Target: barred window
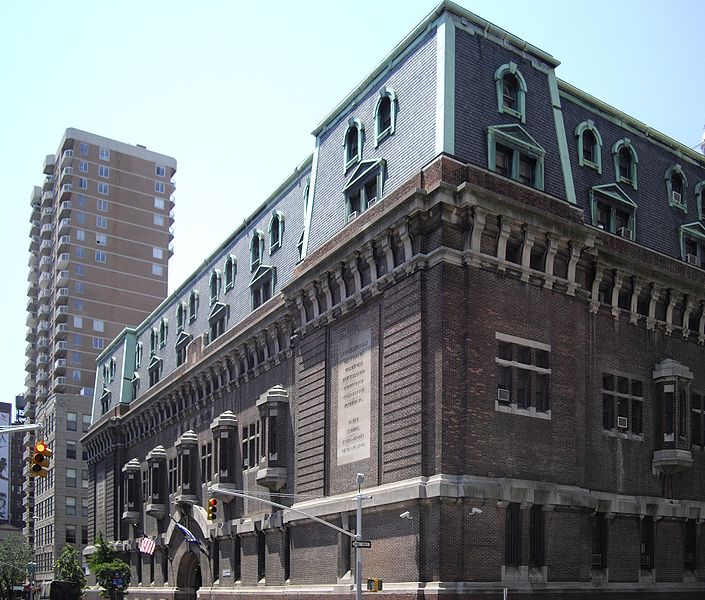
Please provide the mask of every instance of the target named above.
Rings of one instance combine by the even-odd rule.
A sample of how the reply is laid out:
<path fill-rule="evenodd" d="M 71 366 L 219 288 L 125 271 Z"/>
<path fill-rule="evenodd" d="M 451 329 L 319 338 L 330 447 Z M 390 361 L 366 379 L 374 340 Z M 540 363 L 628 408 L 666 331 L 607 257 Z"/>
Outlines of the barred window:
<path fill-rule="evenodd" d="M 602 374 L 603 429 L 608 431 L 629 432 L 638 435 L 642 433 L 643 423 L 643 386 L 641 381 L 627 376 L 607 372 Z"/>

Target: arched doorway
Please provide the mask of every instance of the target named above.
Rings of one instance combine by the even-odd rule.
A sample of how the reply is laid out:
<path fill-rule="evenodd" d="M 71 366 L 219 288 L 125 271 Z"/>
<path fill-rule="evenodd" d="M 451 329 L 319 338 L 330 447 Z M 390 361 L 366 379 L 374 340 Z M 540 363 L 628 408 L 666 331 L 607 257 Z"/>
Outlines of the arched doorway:
<path fill-rule="evenodd" d="M 200 565 L 199 556 L 190 550 L 183 554 L 179 563 L 176 580 L 175 600 L 196 600 L 196 595 L 198 590 L 202 584 L 201 570 Z"/>

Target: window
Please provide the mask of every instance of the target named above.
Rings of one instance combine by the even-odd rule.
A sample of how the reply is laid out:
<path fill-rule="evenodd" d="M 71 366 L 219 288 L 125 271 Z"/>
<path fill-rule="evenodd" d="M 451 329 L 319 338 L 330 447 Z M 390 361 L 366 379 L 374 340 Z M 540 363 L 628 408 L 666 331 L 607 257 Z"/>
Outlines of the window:
<path fill-rule="evenodd" d="M 264 236 L 263 232 L 259 230 L 254 230 L 250 243 L 250 261 L 251 271 L 255 271 L 260 266 L 264 252 Z"/>
<path fill-rule="evenodd" d="M 109 176 L 109 167 L 104 165 L 99 165 L 99 176 L 106 178 L 110 177 Z"/>
<path fill-rule="evenodd" d="M 631 185 L 636 191 L 637 187 L 637 168 L 638 158 L 635 150 L 628 137 L 615 143 L 612 148 L 615 170 L 615 180 L 619 183 L 625 183 Z"/>
<path fill-rule="evenodd" d="M 691 444 L 694 446 L 701 447 L 705 446 L 705 432 L 702 427 L 705 425 L 705 394 L 697 392 L 691 392 Z"/>
<path fill-rule="evenodd" d="M 84 433 L 88 432 L 89 429 L 91 424 L 91 415 L 89 414 L 83 414 L 82 417 L 82 432 Z"/>
<path fill-rule="evenodd" d="M 86 214 L 82 212 L 76 210 L 75 215 L 75 219 L 77 224 L 84 225 L 86 224 Z"/>
<path fill-rule="evenodd" d="M 82 479 L 81 486 L 83 489 L 87 489 L 89 485 L 89 470 L 87 469 L 82 469 Z"/>
<path fill-rule="evenodd" d="M 135 369 L 138 369 L 141 365 L 142 358 L 143 352 L 143 346 L 142 342 L 137 342 L 136 346 L 135 347 Z"/>
<path fill-rule="evenodd" d="M 551 373 L 550 364 L 550 345 L 496 332 L 498 351 L 495 361 L 497 365 L 497 398 L 495 404 L 496 409 L 502 411 L 520 409 L 529 410 L 531 414 L 540 413 L 549 413 L 549 377 Z"/>
<path fill-rule="evenodd" d="M 542 505 L 535 504 L 531 506 L 529 517 L 530 517 L 529 530 L 529 567 L 542 567 L 545 563 L 545 514 Z"/>
<path fill-rule="evenodd" d="M 77 441 L 66 440 L 66 459 L 77 459 Z"/>
<path fill-rule="evenodd" d="M 81 544 L 86 545 L 88 545 L 88 526 L 86 525 L 82 525 L 81 528 Z"/>
<path fill-rule="evenodd" d="M 165 177 L 166 170 L 164 165 L 161 165 L 155 164 L 155 175 L 159 177 Z"/>
<path fill-rule="evenodd" d="M 84 304 L 82 299 L 75 299 L 74 302 L 74 306 L 77 311 L 83 311 Z"/>
<path fill-rule="evenodd" d="M 99 150 L 99 156 L 100 160 L 109 161 L 110 159 L 110 150 L 106 148 L 101 147 Z"/>
<path fill-rule="evenodd" d="M 72 381 L 76 382 L 80 382 L 81 380 L 81 371 L 77 369 L 73 369 L 72 372 Z"/>
<path fill-rule="evenodd" d="M 101 351 L 104 347 L 105 342 L 103 338 L 97 337 L 93 337 L 92 343 L 92 347 L 95 349 L 101 349 Z"/>
<path fill-rule="evenodd" d="M 260 441 L 260 422 L 258 421 L 242 428 L 242 447 L 243 469 L 252 468 L 259 465 Z"/>
<path fill-rule="evenodd" d="M 507 507 L 506 512 L 505 547 L 505 566 L 518 567 L 521 563 L 522 530 L 521 521 L 521 511 L 520 504 L 515 502 L 510 502 Z"/>
<path fill-rule="evenodd" d="M 81 347 L 82 343 L 82 336 L 79 334 L 74 334 L 72 340 L 72 346 L 75 347 Z"/>
<path fill-rule="evenodd" d="M 690 224 L 681 226 L 679 231 L 681 250 L 681 258 L 689 264 L 701 268 L 705 268 L 705 228 L 700 222 Z"/>
<path fill-rule="evenodd" d="M 85 239 L 85 230 L 81 229 L 77 229 L 76 232 L 76 237 L 77 241 L 84 241 Z"/>
<path fill-rule="evenodd" d="M 375 147 L 387 137 L 394 134 L 396 125 L 396 110 L 397 104 L 395 92 L 390 88 L 383 87 L 379 92 L 379 97 L 375 109 Z"/>
<path fill-rule="evenodd" d="M 85 256 L 85 248 L 82 246 L 76 246 L 75 249 L 77 258 L 84 258 Z"/>
<path fill-rule="evenodd" d="M 149 383 L 150 387 L 156 385 L 160 380 L 161 372 L 163 363 L 161 359 L 154 357 L 150 363 L 148 371 L 149 371 Z"/>
<path fill-rule="evenodd" d="M 76 351 L 72 351 L 72 363 L 75 364 L 80 364 L 81 362 L 81 356 L 80 352 Z"/>
<path fill-rule="evenodd" d="M 201 474 L 202 484 L 211 481 L 213 472 L 213 453 L 212 442 L 208 442 L 205 444 L 201 445 Z"/>
<path fill-rule="evenodd" d="M 165 183 L 160 181 L 155 181 L 154 189 L 156 193 L 165 193 Z"/>
<path fill-rule="evenodd" d="M 233 287 L 237 271 L 237 262 L 234 256 L 230 255 L 226 260 L 224 269 L 225 275 L 225 290 L 226 292 Z"/>
<path fill-rule="evenodd" d="M 159 329 L 159 347 L 165 347 L 168 335 L 168 319 L 162 318 Z"/>
<path fill-rule="evenodd" d="M 103 320 L 98 319 L 94 319 L 93 322 L 93 330 L 97 332 L 104 332 L 104 326 L 105 324 Z"/>
<path fill-rule="evenodd" d="M 665 172 L 664 177 L 666 185 L 668 202 L 670 206 L 680 209 L 687 214 L 687 197 L 686 192 L 688 184 L 684 173 L 681 166 L 677 164 L 671 167 Z"/>
<path fill-rule="evenodd" d="M 369 160 L 361 163 L 343 189 L 346 202 L 346 221 L 350 222 L 373 205 L 382 197 L 384 180 L 385 167 L 386 163 L 382 160 Z"/>
<path fill-rule="evenodd" d="M 210 298 L 210 304 L 213 305 L 218 299 L 220 291 L 221 278 L 220 271 L 216 269 L 211 274 L 209 282 Z"/>
<path fill-rule="evenodd" d="M 276 270 L 272 267 L 262 267 L 256 273 L 250 285 L 251 292 L 252 308 L 254 310 L 270 299 L 273 295 L 274 291 Z"/>
<path fill-rule="evenodd" d="M 79 163 L 79 171 L 85 173 L 87 173 L 89 168 L 88 166 L 88 162 L 83 160 L 82 159 Z"/>
<path fill-rule="evenodd" d="M 75 468 L 66 468 L 66 487 L 70 487 L 75 488 L 77 479 L 77 472 Z"/>
<path fill-rule="evenodd" d="M 165 221 L 164 220 L 164 216 L 160 214 L 154 214 L 154 216 L 153 220 L 155 225 L 159 226 L 163 226 Z"/>
<path fill-rule="evenodd" d="M 75 328 L 82 328 L 82 317 L 80 316 L 74 316 L 73 319 L 73 324 Z"/>
<path fill-rule="evenodd" d="M 350 118 L 348 122 L 348 126 L 345 133 L 344 140 L 344 170 L 346 171 L 352 166 L 362 159 L 363 132 L 364 128 L 360 120 L 356 118 Z"/>
<path fill-rule="evenodd" d="M 579 165 L 589 167 L 595 169 L 600 175 L 602 172 L 602 166 L 601 157 L 603 141 L 600 135 L 592 120 L 589 120 L 582 123 L 576 128 L 575 133 L 577 141 Z"/>
<path fill-rule="evenodd" d="M 496 88 L 498 108 L 498 112 L 512 116 L 520 119 L 523 124 L 525 121 L 525 97 L 527 90 L 526 83 L 515 62 L 510 62 L 499 67 L 496 71 L 494 76 L 496 84 Z"/>
<path fill-rule="evenodd" d="M 75 267 L 75 274 L 78 276 L 84 276 L 85 274 L 85 266 L 82 264 L 76 264 Z"/>
<path fill-rule="evenodd" d="M 107 261 L 107 255 L 105 251 L 96 251 L 95 254 L 95 258 L 96 262 L 101 263 L 106 263 Z"/>
<path fill-rule="evenodd" d="M 108 227 L 108 221 L 106 217 L 102 216 L 96 216 L 96 226 L 100 228 L 105 229 Z"/>
<path fill-rule="evenodd" d="M 215 303 L 208 318 L 209 324 L 209 341 L 213 341 L 222 335 L 225 331 L 226 321 L 228 314 L 228 306 L 222 303 Z"/>
<path fill-rule="evenodd" d="M 76 543 L 76 526 L 74 525 L 68 525 L 67 523 L 66 528 L 66 543 Z M 74 510 L 75 512 L 75 507 Z"/>
<path fill-rule="evenodd" d="M 107 234 L 101 233 L 96 233 L 96 244 L 99 245 L 103 246 L 107 246 Z"/>
<path fill-rule="evenodd" d="M 73 412 L 67 411 L 66 416 L 66 427 L 67 431 L 77 431 L 77 413 Z"/>
<path fill-rule="evenodd" d="M 97 210 L 101 211 L 102 212 L 107 212 L 108 210 L 108 201 L 103 199 L 97 199 Z"/>
<path fill-rule="evenodd" d="M 598 228 L 631 240 L 636 240 L 636 212 L 637 206 L 618 185 L 610 184 L 593 187 L 590 191 L 590 207 L 592 224 Z"/>
<path fill-rule="evenodd" d="M 100 194 L 107 195 L 109 192 L 109 185 L 106 183 L 102 182 L 98 182 L 97 185 L 97 192 Z"/>
<path fill-rule="evenodd" d="M 684 570 L 693 572 L 696 570 L 697 560 L 697 525 L 696 521 L 692 519 L 688 519 L 684 524 Z"/>
<path fill-rule="evenodd" d="M 266 576 L 266 540 L 264 532 L 258 529 L 257 534 L 257 578 L 259 582 Z"/>
<path fill-rule="evenodd" d="M 158 345 L 159 333 L 157 329 L 153 328 L 150 333 L 150 356 L 155 356 Z"/>
<path fill-rule="evenodd" d="M 642 434 L 643 420 L 643 386 L 641 381 L 622 375 L 607 372 L 602 375 L 603 430 L 616 431 L 622 433 L 630 432 L 636 435 Z"/>
<path fill-rule="evenodd" d="M 189 321 L 192 322 L 196 320 L 198 311 L 199 303 L 199 294 L 197 290 L 192 290 L 192 291 L 189 297 Z"/>
<path fill-rule="evenodd" d="M 641 519 L 640 530 L 640 568 L 644 570 L 651 570 L 654 566 L 654 522 L 652 516 L 646 516 Z"/>
<path fill-rule="evenodd" d="M 153 247 L 153 258 L 162 260 L 163 256 L 163 249 L 158 247 Z"/>
<path fill-rule="evenodd" d="M 65 499 L 65 514 L 68 516 L 76 516 L 76 497 L 67 496 Z"/>
<path fill-rule="evenodd" d="M 163 198 L 155 197 L 154 198 L 154 207 L 157 209 L 164 209 L 165 207 L 165 203 Z"/>
<path fill-rule="evenodd" d="M 605 513 L 599 512 L 595 512 L 592 518 L 592 529 L 591 533 L 592 543 L 592 558 L 591 565 L 593 569 L 605 569 L 607 566 L 607 521 L 605 517 Z"/>
<path fill-rule="evenodd" d="M 488 126 L 488 161 L 489 169 L 499 174 L 540 190 L 544 189 L 544 149 L 519 125 Z"/>
<path fill-rule="evenodd" d="M 176 457 L 170 459 L 168 459 L 167 468 L 169 491 L 170 494 L 177 492 L 177 461 Z"/>
<path fill-rule="evenodd" d="M 281 246 L 284 229 L 284 215 L 279 211 L 274 211 L 270 220 L 269 225 L 270 255 Z"/>
<path fill-rule="evenodd" d="M 80 143 L 79 151 L 81 156 L 87 156 L 89 151 L 89 147 L 88 144 L 84 143 Z"/>
<path fill-rule="evenodd" d="M 78 182 L 79 184 L 79 189 L 87 189 L 88 187 L 88 181 L 86 178 L 80 177 Z"/>
<path fill-rule="evenodd" d="M 153 275 L 162 277 L 163 273 L 163 269 L 162 265 L 153 263 L 152 266 L 151 270 Z"/>
<path fill-rule="evenodd" d="M 74 283 L 75 293 L 80 295 L 84 293 L 84 285 L 82 281 L 77 281 L 75 282 Z"/>

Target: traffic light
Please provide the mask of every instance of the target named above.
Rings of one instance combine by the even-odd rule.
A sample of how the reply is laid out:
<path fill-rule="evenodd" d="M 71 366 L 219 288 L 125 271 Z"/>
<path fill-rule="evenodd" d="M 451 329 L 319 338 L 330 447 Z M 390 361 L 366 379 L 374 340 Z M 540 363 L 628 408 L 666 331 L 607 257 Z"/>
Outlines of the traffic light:
<path fill-rule="evenodd" d="M 217 508 L 218 500 L 214 497 L 210 497 L 207 502 L 207 520 L 216 520 L 217 516 Z"/>
<path fill-rule="evenodd" d="M 48 473 L 49 458 L 52 454 L 52 452 L 46 445 L 44 441 L 37 441 L 34 446 L 34 449 L 30 466 L 30 477 L 46 477 Z"/>

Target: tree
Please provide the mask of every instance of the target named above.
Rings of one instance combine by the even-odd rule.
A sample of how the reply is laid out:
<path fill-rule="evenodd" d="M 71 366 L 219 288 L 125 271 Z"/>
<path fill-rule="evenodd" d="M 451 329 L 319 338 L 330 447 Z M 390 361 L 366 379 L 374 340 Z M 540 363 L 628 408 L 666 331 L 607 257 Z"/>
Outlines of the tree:
<path fill-rule="evenodd" d="M 92 572 L 95 575 L 98 585 L 102 588 L 101 595 L 107 598 L 114 598 L 116 592 L 122 591 L 128 587 L 130 580 L 130 566 L 123 560 L 118 558 L 117 554 L 104 539 L 100 531 L 95 542 L 96 551 L 88 557 L 88 563 Z M 115 574 L 119 574 L 122 580 L 122 587 L 114 584 Z"/>
<path fill-rule="evenodd" d="M 14 597 L 13 587 L 22 585 L 26 577 L 28 564 L 31 560 L 32 556 L 32 549 L 30 545 L 26 543 L 22 537 L 18 535 L 11 535 L 0 542 L 0 598 L 8 600 L 12 600 Z"/>
<path fill-rule="evenodd" d="M 78 552 L 74 546 L 67 544 L 63 548 L 61 553 L 54 565 L 54 574 L 55 580 L 70 582 L 78 584 L 81 590 L 86 586 L 86 579 L 80 561 Z"/>

